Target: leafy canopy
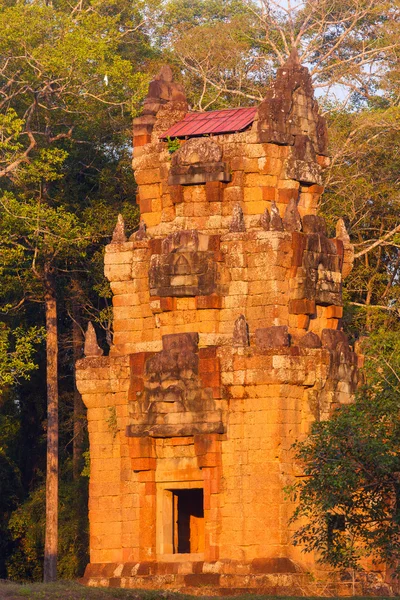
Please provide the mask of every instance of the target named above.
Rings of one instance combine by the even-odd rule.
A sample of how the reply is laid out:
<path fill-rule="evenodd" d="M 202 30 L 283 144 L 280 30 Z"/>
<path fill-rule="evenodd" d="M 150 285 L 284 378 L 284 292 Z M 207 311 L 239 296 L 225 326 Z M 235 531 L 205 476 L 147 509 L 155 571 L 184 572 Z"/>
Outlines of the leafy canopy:
<path fill-rule="evenodd" d="M 400 341 L 397 333 L 378 330 L 371 336 L 366 345 L 367 359 L 366 363 L 367 385 L 359 392 L 354 404 L 340 407 L 328 421 L 314 423 L 310 436 L 304 441 L 296 443 L 294 447 L 297 460 L 304 466 L 304 478 L 290 489 L 298 499 L 299 504 L 292 518 L 293 522 L 305 518 L 294 534 L 294 543 L 302 545 L 306 551 L 316 551 L 321 559 L 334 567 L 349 568 L 361 568 L 363 558 L 371 556 L 374 560 L 396 566 L 400 554 L 400 377 Z"/>

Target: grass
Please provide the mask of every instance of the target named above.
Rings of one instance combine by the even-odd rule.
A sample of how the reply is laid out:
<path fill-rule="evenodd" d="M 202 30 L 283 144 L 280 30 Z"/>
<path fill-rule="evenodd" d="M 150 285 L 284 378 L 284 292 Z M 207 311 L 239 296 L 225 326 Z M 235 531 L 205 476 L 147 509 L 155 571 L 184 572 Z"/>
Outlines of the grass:
<path fill-rule="evenodd" d="M 102 588 L 89 588 L 82 586 L 75 582 L 71 581 L 62 581 L 52 584 L 34 583 L 20 584 L 4 581 L 0 581 L 0 600 L 20 600 L 26 598 L 30 600 L 150 600 L 199 600 L 212 599 L 208 596 L 192 596 L 168 591 L 138 590 L 130 590 Z M 289 598 L 253 594 L 253 595 L 246 594 L 241 596 L 236 596 L 234 600 L 289 600 Z M 302 600 L 317 600 L 317 598 L 308 599 L 303 596 Z M 380 597 L 380 600 L 389 600 L 389 598 Z M 226 596 L 224 600 L 233 600 L 228 598 Z M 354 597 L 352 600 L 362 600 Z"/>

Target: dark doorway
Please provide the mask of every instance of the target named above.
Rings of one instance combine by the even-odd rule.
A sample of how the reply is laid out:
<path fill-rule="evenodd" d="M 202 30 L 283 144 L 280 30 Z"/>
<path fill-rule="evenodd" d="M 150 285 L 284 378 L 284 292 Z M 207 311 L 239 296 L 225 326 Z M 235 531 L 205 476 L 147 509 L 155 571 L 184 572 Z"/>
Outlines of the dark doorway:
<path fill-rule="evenodd" d="M 182 490 L 172 490 L 173 496 L 173 522 L 174 526 L 173 537 L 173 549 L 174 553 L 198 553 L 204 551 L 204 520 L 203 489 L 184 489 Z"/>

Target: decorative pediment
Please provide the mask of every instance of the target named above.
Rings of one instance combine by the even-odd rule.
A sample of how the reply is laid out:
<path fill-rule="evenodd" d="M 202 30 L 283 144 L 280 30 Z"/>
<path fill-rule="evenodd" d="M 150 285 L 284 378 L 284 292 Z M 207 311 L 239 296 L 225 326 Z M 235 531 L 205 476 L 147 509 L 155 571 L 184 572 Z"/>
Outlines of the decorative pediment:
<path fill-rule="evenodd" d="M 206 381 L 202 375 L 202 357 L 198 347 L 198 333 L 184 333 L 163 336 L 163 347 L 161 351 L 145 359 L 143 372 L 140 376 L 142 391 L 133 399 L 131 416 L 132 424 L 128 427 L 127 435 L 133 437 L 145 436 L 158 437 L 169 437 L 194 435 L 201 433 L 224 433 L 221 413 L 214 398 L 218 394 L 212 381 Z M 132 384 L 135 388 L 138 377 L 134 377 Z M 217 366 L 219 360 L 215 358 Z"/>
<path fill-rule="evenodd" d="M 187 185 L 200 184 L 212 181 L 230 182 L 231 178 L 231 174 L 227 163 L 222 162 L 222 150 L 220 146 L 210 138 L 202 138 L 191 138 L 185 143 L 173 155 L 171 168 L 168 181 L 169 185 Z"/>

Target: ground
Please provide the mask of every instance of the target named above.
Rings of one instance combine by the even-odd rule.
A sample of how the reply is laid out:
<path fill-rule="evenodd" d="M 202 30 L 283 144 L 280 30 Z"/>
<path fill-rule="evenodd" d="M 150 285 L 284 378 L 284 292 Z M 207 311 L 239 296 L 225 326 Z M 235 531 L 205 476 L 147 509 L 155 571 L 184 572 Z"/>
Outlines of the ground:
<path fill-rule="evenodd" d="M 32 600 L 131 600 L 207 600 L 212 598 L 206 596 L 198 597 L 163 591 L 130 590 L 114 589 L 88 588 L 80 585 L 74 582 L 64 581 L 53 584 L 30 583 L 20 584 L 4 581 L 0 581 L 0 600 L 19 600 L 25 598 Z M 289 600 L 288 598 L 257 595 L 243 595 L 235 597 L 235 600 Z M 351 600 L 367 600 L 355 597 Z M 389 598 L 381 597 L 381 600 L 389 600 Z M 226 597 L 225 600 L 233 600 Z M 306 597 L 301 600 L 308 600 Z M 316 597 L 311 600 L 318 600 Z"/>

